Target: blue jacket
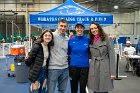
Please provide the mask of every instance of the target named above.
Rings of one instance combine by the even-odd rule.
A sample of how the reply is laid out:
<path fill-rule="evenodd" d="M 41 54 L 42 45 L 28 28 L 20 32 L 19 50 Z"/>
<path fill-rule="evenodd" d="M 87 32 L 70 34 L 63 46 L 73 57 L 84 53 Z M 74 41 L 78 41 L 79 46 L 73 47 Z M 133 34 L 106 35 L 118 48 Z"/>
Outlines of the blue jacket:
<path fill-rule="evenodd" d="M 139 56 L 140 50 L 140 40 L 139 38 L 138 44 L 136 46 L 136 52 Z"/>
<path fill-rule="evenodd" d="M 87 37 L 83 36 L 76 36 L 74 37 L 68 41 L 68 53 L 70 56 L 70 66 L 81 67 L 89 67 L 89 39 Z"/>

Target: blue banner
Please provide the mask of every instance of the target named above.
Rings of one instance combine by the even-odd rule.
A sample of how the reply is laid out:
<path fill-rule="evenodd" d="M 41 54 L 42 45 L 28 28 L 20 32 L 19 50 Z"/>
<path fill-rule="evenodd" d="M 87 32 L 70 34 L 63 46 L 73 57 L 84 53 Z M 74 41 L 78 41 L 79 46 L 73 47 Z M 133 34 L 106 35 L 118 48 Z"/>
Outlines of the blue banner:
<path fill-rule="evenodd" d="M 83 7 L 82 7 L 76 3 L 72 0 L 67 0 L 65 3 L 51 10 L 44 12 L 43 12 L 36 14 L 31 14 L 30 17 L 30 24 L 33 25 L 38 24 L 35 26 L 40 26 L 41 24 L 43 28 L 45 24 L 49 24 L 56 25 L 60 19 L 65 19 L 67 20 L 69 24 L 76 24 L 78 22 L 82 22 L 82 24 L 86 24 L 87 25 L 91 24 L 92 21 L 97 22 L 102 25 L 106 25 L 113 24 L 113 15 L 109 14 L 103 13 L 92 11 Z M 38 25 L 39 23 L 40 25 Z"/>

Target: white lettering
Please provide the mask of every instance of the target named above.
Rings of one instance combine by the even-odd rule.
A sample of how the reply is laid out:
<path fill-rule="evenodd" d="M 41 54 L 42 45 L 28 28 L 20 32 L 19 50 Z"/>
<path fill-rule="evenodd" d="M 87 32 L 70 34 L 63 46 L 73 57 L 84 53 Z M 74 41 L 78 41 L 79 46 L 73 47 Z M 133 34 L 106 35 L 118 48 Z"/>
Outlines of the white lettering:
<path fill-rule="evenodd" d="M 57 21 L 61 19 L 66 19 L 68 21 L 75 21 L 79 22 L 92 21 L 99 21 L 97 22 L 101 21 L 105 21 L 108 19 L 104 17 L 38 17 L 38 21 L 43 21 L 50 22 Z"/>
<path fill-rule="evenodd" d="M 81 22 L 85 21 L 89 21 L 89 18 L 87 17 L 77 17 L 77 21 Z"/>

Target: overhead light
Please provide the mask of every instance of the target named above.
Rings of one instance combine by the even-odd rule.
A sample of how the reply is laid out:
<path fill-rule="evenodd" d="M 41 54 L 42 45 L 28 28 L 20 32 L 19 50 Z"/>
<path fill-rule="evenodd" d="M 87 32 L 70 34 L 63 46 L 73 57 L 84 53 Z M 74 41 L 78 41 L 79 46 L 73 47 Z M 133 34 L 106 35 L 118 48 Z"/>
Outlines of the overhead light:
<path fill-rule="evenodd" d="M 84 3 L 91 2 L 95 0 L 85 0 L 87 1 L 79 2 L 77 2 L 81 4 Z"/>
<path fill-rule="evenodd" d="M 135 1 L 128 1 L 130 2 L 126 2 L 126 4 L 133 4 L 138 2 Z"/>
<path fill-rule="evenodd" d="M 116 5 L 115 4 L 114 9 L 118 9 L 119 7 L 120 6 Z"/>

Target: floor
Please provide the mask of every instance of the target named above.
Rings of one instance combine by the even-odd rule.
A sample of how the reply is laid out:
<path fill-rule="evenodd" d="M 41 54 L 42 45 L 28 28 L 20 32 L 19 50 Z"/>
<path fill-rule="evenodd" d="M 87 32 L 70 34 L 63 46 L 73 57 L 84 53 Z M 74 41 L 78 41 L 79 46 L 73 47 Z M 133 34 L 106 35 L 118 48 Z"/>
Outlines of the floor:
<path fill-rule="evenodd" d="M 140 93 L 140 77 L 137 76 L 132 74 L 132 72 L 126 72 L 125 67 L 126 62 L 124 58 L 123 57 L 120 61 L 119 66 L 119 75 L 122 76 L 128 76 L 126 77 L 120 78 L 123 80 L 116 80 L 114 81 L 114 85 L 115 87 L 113 91 L 109 92 L 110 93 Z M 0 91 L 1 89 L 0 93 L 28 93 L 28 87 L 29 87 L 28 83 L 16 83 L 16 81 L 15 77 L 8 77 L 7 74 L 7 66 L 5 60 L 6 59 L 0 59 Z M 68 86 L 66 92 L 64 93 L 70 93 L 70 85 L 68 81 Z M 57 93 L 57 88 L 55 92 L 56 93 Z"/>
<path fill-rule="evenodd" d="M 140 77 L 139 77 L 135 75 L 131 72 L 127 72 L 125 68 L 126 61 L 125 58 L 123 58 L 120 60 L 119 67 L 119 72 L 120 76 L 128 76 L 120 79 L 123 79 L 121 80 L 115 80 L 115 84 L 114 82 L 115 86 L 114 90 L 109 93 L 140 93 L 140 86 L 139 88 L 140 84 Z"/>

